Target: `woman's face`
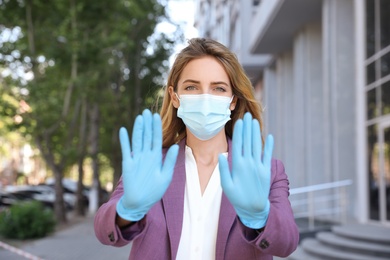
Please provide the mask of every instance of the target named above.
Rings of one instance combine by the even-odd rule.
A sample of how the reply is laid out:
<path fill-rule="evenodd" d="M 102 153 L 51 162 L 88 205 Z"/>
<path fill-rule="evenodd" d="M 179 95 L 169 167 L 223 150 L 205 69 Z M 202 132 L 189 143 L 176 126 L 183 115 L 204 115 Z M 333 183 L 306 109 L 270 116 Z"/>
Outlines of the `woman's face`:
<path fill-rule="evenodd" d="M 206 56 L 201 58 L 190 61 L 182 71 L 177 87 L 177 91 L 178 96 L 182 95 L 201 94 L 210 94 L 214 95 L 232 97 L 233 95 L 232 89 L 229 78 L 222 65 L 214 58 L 209 56 Z M 173 86 L 169 86 L 169 91 L 174 107 L 178 108 L 180 104 L 174 92 Z M 236 102 L 234 98 L 229 109 L 233 110 Z"/>

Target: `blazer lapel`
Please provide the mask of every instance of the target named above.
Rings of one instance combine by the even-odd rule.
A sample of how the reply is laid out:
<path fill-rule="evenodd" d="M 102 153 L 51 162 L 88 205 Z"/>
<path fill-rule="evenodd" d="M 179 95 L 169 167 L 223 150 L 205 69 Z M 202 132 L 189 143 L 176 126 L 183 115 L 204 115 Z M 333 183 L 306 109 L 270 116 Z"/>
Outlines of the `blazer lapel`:
<path fill-rule="evenodd" d="M 223 192 L 222 196 L 220 212 L 219 219 L 219 223 L 217 235 L 216 248 L 216 260 L 225 259 L 224 255 L 229 233 L 232 227 L 234 221 L 236 217 L 236 213 L 233 207 Z M 231 170 L 232 161 L 231 144 L 231 139 L 228 139 L 228 161 Z"/>
<path fill-rule="evenodd" d="M 175 259 L 178 249 L 182 227 L 183 220 L 184 202 L 185 180 L 186 182 L 185 173 L 185 138 L 179 144 L 179 151 L 172 181 L 162 199 L 166 219 L 170 242 L 171 249 L 172 259 Z"/>
<path fill-rule="evenodd" d="M 185 170 L 185 140 L 182 140 L 179 144 L 180 147 L 172 181 L 162 199 L 166 219 L 170 242 L 172 259 L 175 259 L 177 254 L 183 222 L 184 201 L 185 181 L 186 183 Z M 236 217 L 236 212 L 226 196 L 222 194 L 221 204 L 216 245 L 216 260 L 224 259 L 224 255 L 229 233 Z M 232 158 L 231 149 L 231 140 L 228 139 L 229 150 L 228 157 L 229 166 L 231 167 Z"/>

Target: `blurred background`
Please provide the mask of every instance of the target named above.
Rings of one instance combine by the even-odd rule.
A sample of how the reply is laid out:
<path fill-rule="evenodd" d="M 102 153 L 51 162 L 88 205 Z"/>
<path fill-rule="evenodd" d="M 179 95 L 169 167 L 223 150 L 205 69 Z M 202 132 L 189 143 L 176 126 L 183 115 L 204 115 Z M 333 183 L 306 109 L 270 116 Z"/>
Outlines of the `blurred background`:
<path fill-rule="evenodd" d="M 197 30 L 193 26 L 194 3 L 190 1 L 159 1 L 153 0 L 141 1 L 133 0 L 110 3 L 102 1 L 62 1 L 50 2 L 34 1 L 0 1 L 0 144 L 0 185 L 2 193 L 2 204 L 6 206 L 18 199 L 39 198 L 55 210 L 58 222 L 66 222 L 66 210 L 76 210 L 78 214 L 84 215 L 86 210 L 92 213 L 105 201 L 121 174 L 121 158 L 118 136 L 118 127 L 125 126 L 131 131 L 134 118 L 145 108 L 158 109 L 158 98 L 161 94 L 173 56 Z"/>
<path fill-rule="evenodd" d="M 65 223 L 68 211 L 78 215 L 93 214 L 99 205 L 105 201 L 120 177 L 121 157 L 117 134 L 119 127 L 125 126 L 131 131 L 134 118 L 146 107 L 157 111 L 167 73 L 176 53 L 186 45 L 186 39 L 197 36 L 217 39 L 235 52 L 253 84 L 257 98 L 263 105 L 265 132 L 275 136 L 274 156 L 284 162 L 290 182 L 290 199 L 303 240 L 309 245 L 323 245 L 326 251 L 336 252 L 343 243 L 342 251 L 358 252 L 368 259 L 390 258 L 390 235 L 379 235 L 378 230 L 390 231 L 390 22 L 390 0 L 165 0 L 78 1 L 0 0 L 0 159 L 1 207 L 7 207 L 16 201 L 28 198 L 42 201 L 54 209 L 57 221 Z M 340 245 L 329 249 L 326 234 Z M 351 230 L 365 230 L 367 237 L 356 236 Z M 315 254 L 306 251 L 302 242 L 301 254 Z M 369 246 L 364 251 L 358 241 Z M 342 259 L 358 259 L 356 255 Z M 346 228 L 339 232 L 334 226 Z M 296 259 L 315 259 L 302 256 Z"/>

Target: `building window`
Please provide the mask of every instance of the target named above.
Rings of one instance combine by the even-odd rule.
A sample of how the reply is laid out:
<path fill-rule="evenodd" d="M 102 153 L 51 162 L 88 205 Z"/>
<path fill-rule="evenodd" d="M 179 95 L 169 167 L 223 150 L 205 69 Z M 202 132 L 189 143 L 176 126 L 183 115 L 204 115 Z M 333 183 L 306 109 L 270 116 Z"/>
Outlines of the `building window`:
<path fill-rule="evenodd" d="M 253 6 L 258 6 L 260 4 L 260 0 L 253 0 Z"/>
<path fill-rule="evenodd" d="M 371 57 L 375 52 L 375 0 L 367 0 L 366 3 L 366 55 L 367 57 Z"/>
<path fill-rule="evenodd" d="M 365 11 L 366 19 L 366 59 L 365 63 L 366 69 L 366 102 L 367 110 L 366 114 L 367 118 L 366 126 L 367 134 L 367 152 L 369 184 L 370 218 L 374 220 L 390 221 L 390 115 L 390 24 L 389 20 L 390 14 L 390 0 L 366 0 L 366 7 Z"/>
<path fill-rule="evenodd" d="M 384 48 L 390 45 L 390 23 L 389 19 L 390 15 L 390 1 L 386 0 L 381 0 L 380 3 L 379 7 L 380 13 L 380 28 L 381 48 Z"/>

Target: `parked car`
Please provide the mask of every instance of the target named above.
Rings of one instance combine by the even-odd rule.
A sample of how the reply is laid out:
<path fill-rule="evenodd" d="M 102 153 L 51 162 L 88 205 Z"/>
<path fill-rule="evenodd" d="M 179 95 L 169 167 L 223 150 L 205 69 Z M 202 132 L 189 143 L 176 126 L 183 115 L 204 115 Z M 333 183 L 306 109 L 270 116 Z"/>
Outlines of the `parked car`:
<path fill-rule="evenodd" d="M 77 181 L 72 180 L 65 177 L 62 181 L 63 186 L 64 190 L 64 196 L 68 195 L 70 201 L 72 197 L 73 199 L 73 205 L 74 207 L 77 197 L 76 199 L 77 185 L 78 185 Z M 83 195 L 85 203 L 85 207 L 86 205 L 88 208 L 89 203 L 90 187 L 84 185 L 83 190 Z M 108 191 L 102 188 L 101 190 L 102 198 L 103 202 L 104 202 L 108 201 L 109 197 L 109 195 Z M 54 187 L 54 180 L 55 179 L 51 178 L 45 182 L 45 184 L 51 186 L 49 187 Z"/>
<path fill-rule="evenodd" d="M 0 192 L 0 208 L 12 206 L 13 205 L 19 201 L 19 199 L 15 196 L 9 193 L 5 192 Z"/>
<path fill-rule="evenodd" d="M 2 191 L 0 194 L 0 207 L 1 209 L 10 207 L 11 206 L 21 202 L 38 200 L 39 199 L 34 199 L 34 196 L 27 190 L 18 190 L 12 189 L 12 191 Z M 40 200 L 45 207 L 53 208 L 53 203 L 49 202 L 51 201 Z"/>
<path fill-rule="evenodd" d="M 7 186 L 7 193 L 15 197 L 19 201 L 27 201 L 32 200 L 39 201 L 45 206 L 50 208 L 54 208 L 55 198 L 55 191 L 52 187 L 45 185 L 25 185 L 21 186 Z M 70 210 L 74 208 L 72 204 L 71 201 L 64 196 L 64 201 L 66 210 Z"/>
<path fill-rule="evenodd" d="M 74 207 L 75 207 L 77 199 L 77 182 L 66 178 L 65 177 L 62 181 L 64 194 L 64 200 L 65 200 Z M 88 207 L 89 201 L 89 192 L 88 188 L 84 185 L 83 192 L 83 196 L 84 204 L 87 208 Z M 55 179 L 51 178 L 47 180 L 46 181 L 44 185 L 48 185 L 48 186 L 53 188 L 54 190 L 54 180 Z"/>

